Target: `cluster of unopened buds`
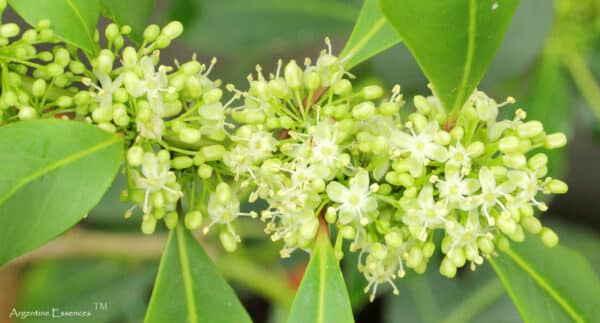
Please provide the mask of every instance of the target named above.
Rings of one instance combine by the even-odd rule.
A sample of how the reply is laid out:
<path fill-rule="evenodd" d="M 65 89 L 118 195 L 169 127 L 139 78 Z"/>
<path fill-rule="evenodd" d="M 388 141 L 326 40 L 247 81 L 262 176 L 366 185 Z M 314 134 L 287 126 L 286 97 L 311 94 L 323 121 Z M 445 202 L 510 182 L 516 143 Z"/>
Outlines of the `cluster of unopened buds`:
<path fill-rule="evenodd" d="M 151 234 L 161 219 L 171 230 L 180 222 L 191 230 L 218 231 L 223 247 L 234 252 L 241 240 L 235 228 L 239 217 L 261 218 L 272 241 L 282 241 L 281 257 L 288 257 L 296 249 L 310 250 L 321 223 L 329 223 L 335 235 L 335 253 L 341 260 L 343 240 L 350 240 L 350 252 L 360 252 L 358 269 L 364 273 L 373 297 L 380 284 L 389 284 L 396 293 L 395 278 L 403 277 L 408 267 L 422 274 L 437 248 L 443 256 L 439 271 L 450 278 L 467 263 L 473 268 L 510 240 L 523 241 L 527 232 L 538 235 L 550 247 L 559 241 L 555 233 L 542 225 L 534 213 L 548 209 L 540 195 L 568 191 L 565 182 L 548 177 L 548 157 L 542 150 L 564 147 L 567 138 L 561 133 L 547 134 L 539 121 L 526 121 L 526 112 L 518 108 L 513 119 L 497 121 L 500 106 L 515 103 L 511 97 L 501 104 L 476 90 L 457 114 L 445 111 L 435 96 L 414 96 L 412 113 L 405 105 L 399 86 L 394 86 L 389 97 L 379 85 L 355 86 L 341 59 L 332 54 L 330 42 L 314 63 L 308 58 L 301 67 L 296 61 L 278 62 L 273 72 L 267 75 L 258 65 L 255 75 L 249 75 L 247 90 L 225 85 L 232 98 L 224 102 L 220 81 L 208 79 L 215 60 L 208 66 L 195 60 L 170 66 L 160 65 L 158 52 L 183 32 L 181 24 L 173 21 L 162 28 L 153 24 L 145 29 L 141 47 L 123 46 L 130 27 L 110 24 L 105 29 L 106 47 L 84 62 L 75 48 L 57 41 L 48 22 L 44 21 L 19 36 L 19 28 L 13 24 L 0 25 L 0 50 L 3 82 L 0 109 L 3 122 L 55 116 L 89 122 L 107 131 L 120 133 L 128 144 L 126 171 L 129 187 L 122 198 L 135 204 L 125 215 L 129 217 L 137 207 L 143 213 L 142 232 Z M 268 205 L 262 210 L 242 212 L 241 207 L 261 199 Z M 35 45 L 48 42 L 56 44 L 50 51 L 37 51 Z"/>

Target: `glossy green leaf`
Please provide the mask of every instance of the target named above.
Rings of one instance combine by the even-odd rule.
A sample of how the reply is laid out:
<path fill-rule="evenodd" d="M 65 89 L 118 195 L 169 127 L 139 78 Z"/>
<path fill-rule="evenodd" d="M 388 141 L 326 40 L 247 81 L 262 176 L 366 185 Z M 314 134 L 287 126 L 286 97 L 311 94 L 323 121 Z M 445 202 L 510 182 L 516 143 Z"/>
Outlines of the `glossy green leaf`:
<path fill-rule="evenodd" d="M 37 247 L 60 234 L 81 220 L 93 206 L 97 204 L 111 183 L 120 166 L 123 152 L 123 144 L 120 137 L 85 123 L 59 120 L 39 120 L 35 121 L 20 122 L 0 127 L 0 264 Z"/>
<path fill-rule="evenodd" d="M 399 36 L 381 14 L 377 0 L 365 0 L 355 25 L 348 41 L 345 47 L 341 52 L 340 57 L 350 56 L 350 57 L 345 63 L 346 67 L 349 69 L 371 57 L 399 43 L 401 40 Z"/>
<path fill-rule="evenodd" d="M 321 231 L 318 237 L 309 263 L 296 295 L 291 311 L 288 323 L 303 323 L 307 322 L 316 323 L 339 322 L 353 322 L 352 310 L 347 292 L 339 265 L 334 253 L 327 235 Z"/>
<path fill-rule="evenodd" d="M 426 274 L 410 274 L 396 282 L 400 291 L 398 296 L 389 294 L 384 303 L 384 322 L 389 323 L 403 322 L 420 323 L 434 322 L 439 323 L 495 323 L 522 322 L 517 310 L 506 293 L 501 283 L 495 275 L 489 264 L 485 263 L 474 271 L 465 271 L 453 279 L 449 279 L 439 274 L 439 264 L 430 264 Z"/>
<path fill-rule="evenodd" d="M 121 25 L 128 25 L 132 27 L 131 39 L 139 43 L 142 41 L 142 34 L 152 13 L 156 0 L 129 0 L 125 1 L 121 0 L 100 0 L 102 13 L 116 22 Z"/>
<path fill-rule="evenodd" d="M 97 45 L 93 38 L 100 12 L 99 2 L 96 0 L 9 0 L 9 3 L 18 14 L 26 20 L 29 24 L 34 25 L 39 21 L 43 19 L 49 19 L 53 29 L 58 37 L 71 44 L 81 48 L 89 53 L 95 52 Z"/>
<path fill-rule="evenodd" d="M 245 310 L 232 289 L 223 278 L 192 234 L 180 224 L 176 229 L 171 231 L 164 251 L 150 302 L 144 322 L 148 323 L 179 322 L 197 323 L 208 322 L 214 323 L 247 322 L 252 322 Z"/>
<path fill-rule="evenodd" d="M 538 120 L 543 123 L 545 129 L 548 133 L 560 131 L 570 134 L 573 126 L 573 121 L 572 110 L 569 103 L 569 91 L 558 53 L 550 50 L 546 50 L 539 63 L 533 83 L 532 91 L 527 99 L 523 108 L 527 113 L 527 118 L 531 120 Z M 549 168 L 549 175 L 555 177 L 561 177 L 564 173 L 566 166 L 567 153 L 566 149 L 559 149 L 545 152 L 549 158 L 548 166 Z"/>
<path fill-rule="evenodd" d="M 493 0 L 448 0 L 444 1 L 432 0 L 415 1 L 411 0 L 380 0 L 382 11 L 392 26 L 396 29 L 432 84 L 434 90 L 447 110 L 458 111 L 476 87 L 488 68 L 501 41 L 518 3 L 518 0 L 497 1 Z"/>
<path fill-rule="evenodd" d="M 19 310 L 32 309 L 48 311 L 55 308 L 57 312 L 86 312 L 91 315 L 78 319 L 82 322 L 91 323 L 126 322 L 139 322 L 143 319 L 147 296 L 147 292 L 151 285 L 156 269 L 155 264 L 123 263 L 112 259 L 96 260 L 70 260 L 64 260 L 44 262 L 32 265 L 23 276 L 19 299 L 15 308 Z M 39 323 L 68 321 L 69 319 L 50 316 L 46 317 L 33 317 L 23 320 L 15 320 L 15 322 L 34 322 Z M 70 321 L 77 321 L 77 318 L 71 318 Z M 61 315 L 55 312 L 55 316 Z"/>
<path fill-rule="evenodd" d="M 491 258 L 490 262 L 519 310 L 525 322 L 538 322 L 542 323 L 559 322 L 600 322 L 600 281 L 585 258 L 576 252 L 561 245 L 551 249 L 547 248 L 538 237 L 528 236 L 524 243 L 513 243 L 508 251 L 502 252 L 500 256 Z"/>

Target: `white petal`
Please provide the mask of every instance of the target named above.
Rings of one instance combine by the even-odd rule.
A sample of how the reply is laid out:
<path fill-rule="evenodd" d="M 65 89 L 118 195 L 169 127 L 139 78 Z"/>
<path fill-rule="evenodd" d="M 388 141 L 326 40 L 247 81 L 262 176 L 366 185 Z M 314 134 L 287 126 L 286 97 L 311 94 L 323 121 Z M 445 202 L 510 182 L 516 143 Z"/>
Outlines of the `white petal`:
<path fill-rule="evenodd" d="M 326 191 L 327 189 L 327 194 L 331 200 L 342 204 L 348 192 L 347 188 L 341 184 L 337 182 L 332 182 L 327 185 Z"/>

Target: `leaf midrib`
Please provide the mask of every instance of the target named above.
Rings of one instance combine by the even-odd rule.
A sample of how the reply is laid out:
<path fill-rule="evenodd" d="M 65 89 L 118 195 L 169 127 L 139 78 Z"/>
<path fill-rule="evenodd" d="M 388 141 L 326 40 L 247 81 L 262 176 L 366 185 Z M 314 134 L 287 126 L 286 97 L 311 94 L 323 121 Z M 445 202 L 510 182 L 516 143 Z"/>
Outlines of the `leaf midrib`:
<path fill-rule="evenodd" d="M 176 232 L 178 247 L 178 253 L 182 274 L 183 284 L 185 293 L 188 315 L 188 323 L 197 323 L 198 321 L 194 292 L 193 287 L 193 281 L 191 273 L 191 270 L 187 248 L 185 241 L 185 233 L 182 225 L 180 223 L 177 227 Z"/>
<path fill-rule="evenodd" d="M 465 63 L 463 67 L 463 73 L 458 90 L 459 90 L 458 94 L 452 107 L 452 111 L 457 112 L 462 102 L 466 86 L 468 82 L 472 67 L 475 48 L 475 38 L 477 26 L 477 0 L 469 0 L 469 17 L 467 39 L 467 51 L 465 59 Z"/>
<path fill-rule="evenodd" d="M 326 276 L 326 255 L 322 248 L 323 240 L 324 239 L 320 238 L 319 244 L 319 271 L 320 269 L 319 276 L 319 301 L 317 323 L 324 323 L 325 294 Z"/>
<path fill-rule="evenodd" d="M 503 252 L 508 256 L 524 271 L 560 306 L 575 322 L 584 323 L 584 319 L 570 303 L 560 295 L 560 293 L 553 288 L 551 284 L 547 281 L 533 268 L 522 258 L 510 249 Z M 490 263 L 491 263 L 501 279 L 515 303 L 517 299 L 512 288 L 508 288 L 508 280 L 502 273 L 501 275 L 494 260 L 490 258 Z M 516 306 L 521 307 L 521 303 Z"/>
<path fill-rule="evenodd" d="M 10 190 L 0 199 L 0 206 L 4 204 L 9 199 L 20 189 L 31 182 L 61 167 L 82 159 L 117 142 L 121 140 L 121 138 L 117 136 L 112 136 L 107 140 L 95 145 L 53 162 L 23 178 Z"/>
<path fill-rule="evenodd" d="M 89 41 L 92 46 L 92 51 L 93 49 L 93 45 L 94 43 L 91 32 L 86 24 L 85 20 L 81 14 L 79 10 L 72 1 L 73 0 L 65 0 L 68 5 L 73 11 L 83 27 L 85 31 L 85 33 Z"/>

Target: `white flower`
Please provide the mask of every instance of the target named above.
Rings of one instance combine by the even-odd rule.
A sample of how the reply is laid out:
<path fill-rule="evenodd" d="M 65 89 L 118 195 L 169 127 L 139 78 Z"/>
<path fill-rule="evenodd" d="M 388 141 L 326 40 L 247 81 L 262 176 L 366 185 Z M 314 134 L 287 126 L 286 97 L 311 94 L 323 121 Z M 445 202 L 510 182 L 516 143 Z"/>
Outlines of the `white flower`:
<path fill-rule="evenodd" d="M 339 206 L 336 208 L 339 213 L 339 221 L 343 224 L 347 224 L 358 218 L 361 225 L 365 225 L 369 223 L 368 214 L 375 211 L 377 207 L 377 202 L 375 198 L 370 195 L 369 180 L 369 175 L 366 170 L 362 169 L 349 181 L 349 188 L 337 182 L 332 182 L 327 185 L 327 194 L 332 201 L 339 203 Z"/>
<path fill-rule="evenodd" d="M 252 158 L 252 152 L 247 146 L 237 144 L 231 151 L 224 152 L 223 159 L 224 164 L 234 172 L 237 179 L 239 179 L 239 176 L 243 174 L 248 173 L 256 180 L 253 170 L 254 162 L 254 158 Z"/>
<path fill-rule="evenodd" d="M 446 207 L 450 207 L 465 210 L 469 210 L 477 206 L 477 200 L 472 198 L 471 195 L 479 189 L 479 181 L 471 178 L 464 179 L 457 171 L 449 175 L 446 173 L 445 181 L 438 179 L 436 185 L 439 191 L 439 197 L 445 200 Z"/>
<path fill-rule="evenodd" d="M 543 189 L 535 173 L 531 171 L 524 171 L 512 170 L 507 173 L 508 180 L 519 189 L 517 193 L 513 194 L 514 200 L 510 201 L 511 207 L 520 207 L 521 204 L 530 203 L 543 210 L 547 207 L 545 203 L 536 200 L 536 196 L 538 192 L 543 191 Z"/>
<path fill-rule="evenodd" d="M 337 131 L 336 126 L 325 121 L 323 121 L 316 126 L 312 135 L 312 147 L 309 162 L 315 164 L 319 164 L 330 170 L 330 176 L 335 175 L 334 169 L 341 153 L 340 148 L 336 141 L 336 133 Z"/>
<path fill-rule="evenodd" d="M 471 158 L 465 148 L 459 142 L 454 146 L 449 147 L 448 159 L 445 164 L 456 167 L 464 174 L 469 174 L 471 167 Z"/>
<path fill-rule="evenodd" d="M 164 121 L 160 117 L 156 115 L 152 115 L 150 119 L 146 121 L 137 120 L 136 122 L 138 133 L 141 137 L 149 139 L 161 139 L 164 129 Z"/>
<path fill-rule="evenodd" d="M 161 66 L 156 72 L 151 57 L 146 56 L 141 59 L 140 63 L 144 79 L 135 81 L 135 86 L 127 88 L 133 97 L 138 97 L 145 94 L 154 112 L 162 116 L 164 112 L 164 107 L 161 95 L 161 92 L 171 91 L 168 87 L 168 79 L 166 73 L 166 67 Z"/>
<path fill-rule="evenodd" d="M 257 216 L 256 212 L 240 212 L 240 203 L 237 197 L 233 196 L 225 203 L 219 201 L 215 193 L 210 194 L 208 204 L 208 214 L 211 221 L 208 226 L 204 228 L 204 233 L 206 234 L 214 224 L 220 224 L 225 225 L 233 237 L 240 242 L 240 239 L 233 229 L 232 222 L 236 220 L 240 216 L 249 216 L 253 218 Z"/>
<path fill-rule="evenodd" d="M 424 241 L 427 237 L 427 230 L 430 229 L 441 228 L 445 222 L 449 210 L 440 202 L 436 202 L 433 197 L 433 188 L 431 185 L 427 185 L 422 188 L 412 206 L 407 209 L 405 214 L 402 218 L 402 221 L 409 226 L 409 229 L 419 240 Z"/>
<path fill-rule="evenodd" d="M 95 96 L 100 108 L 104 108 L 112 110 L 113 102 L 113 95 L 116 90 L 123 84 L 123 74 L 119 75 L 115 80 L 112 80 L 109 75 L 98 71 L 94 71 L 94 74 L 100 83 L 100 87 L 90 82 L 89 81 L 89 85 L 98 90 Z"/>
<path fill-rule="evenodd" d="M 499 205 L 503 212 L 507 212 L 505 206 L 500 199 L 503 197 L 508 199 L 512 198 L 508 193 L 512 192 L 514 188 L 509 182 L 505 182 L 501 185 L 497 185 L 494 175 L 487 167 L 482 167 L 479 172 L 479 179 L 481 190 L 481 194 L 479 195 L 482 205 L 481 209 L 488 222 L 489 225 L 494 225 L 495 223 L 494 219 L 490 215 L 491 209 L 498 205 Z"/>
<path fill-rule="evenodd" d="M 436 122 L 430 122 L 417 134 L 410 128 L 411 135 L 401 131 L 393 131 L 391 140 L 397 147 L 394 153 L 397 154 L 410 153 L 407 159 L 411 175 L 416 177 L 421 175 L 424 167 L 431 160 L 442 162 L 446 161 L 448 157 L 448 151 L 444 146 L 439 144 L 434 141 L 434 136 L 438 130 L 439 126 Z"/>
<path fill-rule="evenodd" d="M 479 219 L 479 214 L 477 210 L 474 211 L 470 212 L 464 224 L 457 222 L 448 222 L 446 226 L 447 240 L 449 244 L 448 250 L 444 250 L 445 254 L 450 254 L 456 248 L 464 248 L 465 255 L 467 259 L 481 265 L 483 259 L 479 254 L 478 238 L 491 235 L 486 229 L 481 226 Z"/>
<path fill-rule="evenodd" d="M 134 178 L 135 187 L 145 191 L 144 203 L 143 208 L 144 213 L 149 213 L 151 208 L 149 201 L 149 194 L 157 192 L 164 191 L 178 196 L 182 195 L 174 173 L 169 170 L 170 166 L 168 162 L 159 162 L 156 156 L 152 153 L 148 152 L 144 154 L 141 170 L 141 175 L 138 173 L 134 173 Z"/>

